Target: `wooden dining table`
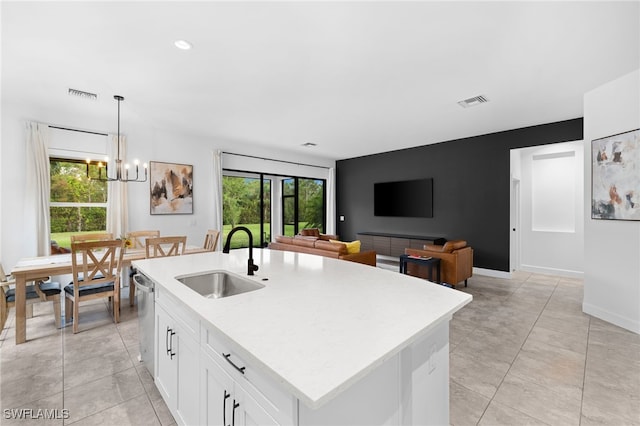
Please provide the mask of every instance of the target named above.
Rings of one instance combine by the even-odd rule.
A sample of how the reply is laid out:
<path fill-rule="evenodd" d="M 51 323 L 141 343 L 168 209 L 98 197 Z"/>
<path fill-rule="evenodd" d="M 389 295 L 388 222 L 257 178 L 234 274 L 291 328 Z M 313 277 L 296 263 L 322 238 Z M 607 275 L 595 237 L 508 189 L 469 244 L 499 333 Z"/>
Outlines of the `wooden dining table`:
<path fill-rule="evenodd" d="M 47 276 L 63 275 L 72 273 L 72 266 L 71 253 L 25 258 L 21 259 L 11 271 L 11 275 L 15 278 L 15 306 L 16 326 L 15 341 L 16 345 L 26 342 L 26 283 Z M 123 256 L 123 260 L 122 267 L 129 267 L 132 261 L 145 259 L 145 249 L 127 249 Z M 208 251 L 201 247 L 197 247 L 187 246 L 183 255 L 202 253 Z"/>

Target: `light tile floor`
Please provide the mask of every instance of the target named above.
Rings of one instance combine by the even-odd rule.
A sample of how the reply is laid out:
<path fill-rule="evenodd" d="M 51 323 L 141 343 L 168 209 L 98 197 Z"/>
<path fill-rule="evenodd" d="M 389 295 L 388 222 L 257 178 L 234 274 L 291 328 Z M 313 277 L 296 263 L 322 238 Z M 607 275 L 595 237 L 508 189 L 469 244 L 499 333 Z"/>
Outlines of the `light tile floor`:
<path fill-rule="evenodd" d="M 129 307 L 128 299 L 124 299 L 121 311 L 121 322 L 114 325 L 104 298 L 80 306 L 80 332 L 74 335 L 70 326 L 61 330 L 55 328 L 52 305 L 48 302 L 34 305 L 34 318 L 27 320 L 28 343 L 15 346 L 15 318 L 13 309 L 0 338 L 0 425 L 174 425 L 175 422 L 146 369 L 138 360 L 138 325 L 136 308 Z M 21 412 L 31 419 L 15 419 L 12 409 L 31 408 L 31 412 Z M 37 409 L 50 411 L 57 419 L 43 420 L 48 415 Z M 129 293 L 127 288 L 122 295 Z"/>
<path fill-rule="evenodd" d="M 519 272 L 510 280 L 475 276 L 469 280 L 469 287 L 460 289 L 474 295 L 473 302 L 453 316 L 450 329 L 450 423 L 457 426 L 471 425 L 640 425 L 640 336 L 611 324 L 582 313 L 583 285 L 581 280 Z"/>
<path fill-rule="evenodd" d="M 519 272 L 511 279 L 499 279 L 476 275 L 461 290 L 473 294 L 474 300 L 454 316 L 450 330 L 450 367 L 451 425 L 471 425 L 640 425 L 640 336 L 581 313 L 583 289 L 581 280 Z M 113 324 L 103 301 L 81 306 L 80 333 L 73 335 L 70 328 L 56 331 L 50 302 L 34 305 L 34 318 L 28 320 L 28 343 L 16 346 L 14 342 L 15 332 L 13 311 L 0 338 L 0 425 L 41 425 L 171 425 L 175 423 L 147 371 L 138 361 L 138 328 L 136 308 L 130 308 L 125 298 L 119 324 Z M 11 419 L 11 409 L 32 408 L 33 418 L 43 414 L 38 409 L 56 410 L 61 418 L 68 409 L 69 418 L 48 420 L 37 418 L 30 420 Z"/>

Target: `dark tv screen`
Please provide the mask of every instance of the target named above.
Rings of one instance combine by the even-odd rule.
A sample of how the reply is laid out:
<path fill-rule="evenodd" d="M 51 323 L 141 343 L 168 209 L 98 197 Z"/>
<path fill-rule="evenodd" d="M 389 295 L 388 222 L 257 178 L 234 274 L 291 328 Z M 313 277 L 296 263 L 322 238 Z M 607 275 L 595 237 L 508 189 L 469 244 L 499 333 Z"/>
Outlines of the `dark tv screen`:
<path fill-rule="evenodd" d="M 374 215 L 379 216 L 402 217 L 420 217 L 433 218 L 433 179 L 424 179 L 389 182 L 374 183 Z"/>

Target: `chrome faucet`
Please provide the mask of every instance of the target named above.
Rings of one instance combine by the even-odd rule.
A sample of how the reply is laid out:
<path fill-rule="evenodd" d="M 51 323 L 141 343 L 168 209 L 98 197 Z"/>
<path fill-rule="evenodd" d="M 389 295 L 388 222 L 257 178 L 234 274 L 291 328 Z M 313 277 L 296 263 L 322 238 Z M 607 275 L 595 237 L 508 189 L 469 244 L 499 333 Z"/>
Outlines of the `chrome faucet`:
<path fill-rule="evenodd" d="M 239 226 L 232 229 L 228 235 L 223 249 L 223 253 L 229 253 L 230 249 L 230 245 L 231 239 L 233 235 L 236 231 L 243 231 L 247 233 L 249 238 L 249 248 L 248 271 L 248 275 L 254 275 L 254 271 L 256 271 L 260 268 L 254 264 L 253 255 L 253 239 L 252 234 L 249 229 L 243 226 Z"/>

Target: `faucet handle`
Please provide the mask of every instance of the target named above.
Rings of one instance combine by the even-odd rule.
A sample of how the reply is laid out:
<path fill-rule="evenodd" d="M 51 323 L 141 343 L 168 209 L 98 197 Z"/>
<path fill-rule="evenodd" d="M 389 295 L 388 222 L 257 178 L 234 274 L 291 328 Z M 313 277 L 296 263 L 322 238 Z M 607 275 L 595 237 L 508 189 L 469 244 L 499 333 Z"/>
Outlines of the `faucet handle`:
<path fill-rule="evenodd" d="M 249 258 L 251 259 L 248 259 L 248 275 L 254 275 L 254 272 L 258 270 L 259 269 L 258 265 L 257 265 L 253 263 L 253 259 Z"/>

